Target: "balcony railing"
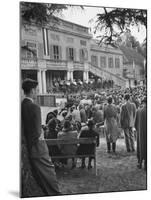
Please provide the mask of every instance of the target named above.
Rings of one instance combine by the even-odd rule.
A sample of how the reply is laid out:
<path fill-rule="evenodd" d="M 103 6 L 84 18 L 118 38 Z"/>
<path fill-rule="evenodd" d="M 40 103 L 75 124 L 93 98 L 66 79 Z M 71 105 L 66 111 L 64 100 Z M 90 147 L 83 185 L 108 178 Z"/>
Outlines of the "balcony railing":
<path fill-rule="evenodd" d="M 38 68 L 38 64 L 37 59 L 31 58 L 33 59 L 27 58 L 22 58 L 21 61 L 21 68 L 24 69 L 32 69 L 36 68 L 37 69 Z"/>
<path fill-rule="evenodd" d="M 47 60 L 46 63 L 46 67 L 47 69 L 56 70 L 67 70 L 67 61 L 63 60 Z"/>
<path fill-rule="evenodd" d="M 76 61 L 73 63 L 73 66 L 74 70 L 82 70 L 83 72 L 84 68 L 84 62 L 80 62 Z"/>

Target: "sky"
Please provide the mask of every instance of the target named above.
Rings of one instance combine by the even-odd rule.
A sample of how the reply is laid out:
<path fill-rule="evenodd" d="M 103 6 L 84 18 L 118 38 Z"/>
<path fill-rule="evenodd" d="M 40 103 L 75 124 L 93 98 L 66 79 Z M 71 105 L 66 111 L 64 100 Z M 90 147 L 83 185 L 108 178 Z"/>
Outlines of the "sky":
<path fill-rule="evenodd" d="M 61 17 L 65 20 L 78 24 L 88 27 L 93 27 L 92 23 L 88 22 L 92 19 L 95 19 L 97 13 L 100 13 L 102 9 L 101 7 L 86 7 L 88 6 L 84 7 L 84 10 L 78 7 L 70 8 L 68 10 L 64 10 L 62 14 L 61 13 Z M 146 32 L 145 27 L 141 26 L 139 32 L 138 30 L 135 26 L 135 28 L 131 28 L 131 34 L 134 35 L 139 42 L 142 43 L 146 36 Z M 95 38 L 95 35 L 94 36 Z"/>

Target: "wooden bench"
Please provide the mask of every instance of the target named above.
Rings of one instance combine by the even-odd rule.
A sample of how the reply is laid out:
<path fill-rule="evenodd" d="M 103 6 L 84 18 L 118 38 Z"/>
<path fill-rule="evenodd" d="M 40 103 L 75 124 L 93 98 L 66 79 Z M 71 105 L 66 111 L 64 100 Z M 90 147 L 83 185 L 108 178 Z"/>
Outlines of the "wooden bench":
<path fill-rule="evenodd" d="M 90 157 L 94 157 L 94 163 L 95 175 L 97 175 L 96 157 L 96 147 L 97 139 L 95 138 L 79 138 L 77 139 L 64 140 L 62 139 L 46 139 L 46 142 L 48 146 L 61 145 L 72 145 L 73 143 L 73 145 L 77 144 L 75 145 L 84 144 L 94 144 L 94 154 L 80 155 L 74 154 L 76 155 L 63 155 L 51 156 L 51 158 L 77 158 Z"/>

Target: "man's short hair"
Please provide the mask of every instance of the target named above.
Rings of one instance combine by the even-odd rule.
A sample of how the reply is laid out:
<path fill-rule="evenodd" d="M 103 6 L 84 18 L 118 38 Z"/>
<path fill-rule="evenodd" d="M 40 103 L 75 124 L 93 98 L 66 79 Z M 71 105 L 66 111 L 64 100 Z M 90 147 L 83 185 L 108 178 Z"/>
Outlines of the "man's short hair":
<path fill-rule="evenodd" d="M 64 125 L 64 129 L 69 130 L 71 127 L 71 122 L 69 120 L 65 120 Z"/>
<path fill-rule="evenodd" d="M 130 95 L 129 94 L 125 94 L 124 98 L 125 100 L 129 100 L 130 99 Z"/>
<path fill-rule="evenodd" d="M 89 121 L 88 119 L 87 126 L 89 127 L 93 127 L 95 124 L 94 120 L 90 119 Z"/>
<path fill-rule="evenodd" d="M 32 79 L 28 78 L 27 78 L 23 81 L 22 85 L 22 89 L 23 89 L 25 94 L 29 94 L 31 90 L 32 89 L 37 87 L 38 83 L 38 82 Z"/>

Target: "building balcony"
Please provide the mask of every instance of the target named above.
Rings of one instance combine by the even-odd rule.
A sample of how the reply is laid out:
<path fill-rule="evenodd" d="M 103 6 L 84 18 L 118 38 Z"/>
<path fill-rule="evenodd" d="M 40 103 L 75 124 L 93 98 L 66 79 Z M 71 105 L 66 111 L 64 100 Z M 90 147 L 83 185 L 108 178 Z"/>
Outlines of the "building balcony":
<path fill-rule="evenodd" d="M 67 61 L 65 60 L 47 60 L 46 63 L 46 69 L 49 70 L 67 70 L 68 69 L 67 66 Z"/>
<path fill-rule="evenodd" d="M 76 61 L 73 63 L 73 68 L 76 72 L 76 70 L 79 71 L 83 71 L 84 69 L 84 63 L 83 63 Z"/>
<path fill-rule="evenodd" d="M 31 58 L 21 58 L 21 62 L 20 60 L 21 64 L 20 62 L 21 66 L 21 69 L 38 69 L 38 64 L 37 59 Z"/>
<path fill-rule="evenodd" d="M 34 59 L 22 58 L 21 61 L 21 69 L 26 70 L 26 69 L 29 70 L 35 70 L 33 69 L 37 70 L 39 69 L 52 70 L 69 71 L 84 71 L 84 62 L 74 61 L 60 60 L 49 59 L 49 60 L 44 59 L 40 60 Z"/>

